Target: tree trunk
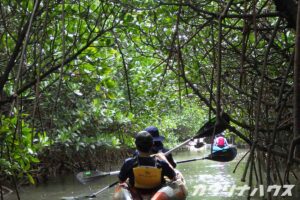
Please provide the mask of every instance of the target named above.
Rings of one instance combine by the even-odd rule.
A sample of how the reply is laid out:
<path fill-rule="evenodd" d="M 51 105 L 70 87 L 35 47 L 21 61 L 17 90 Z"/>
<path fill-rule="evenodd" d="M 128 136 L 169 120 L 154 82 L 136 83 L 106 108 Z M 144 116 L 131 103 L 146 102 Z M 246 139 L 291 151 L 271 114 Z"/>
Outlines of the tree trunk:
<path fill-rule="evenodd" d="M 273 0 L 275 5 L 276 5 L 276 10 L 280 12 L 284 17 L 287 21 L 288 23 L 288 27 L 292 28 L 296 28 L 297 14 L 297 5 L 295 0 Z"/>
<path fill-rule="evenodd" d="M 294 139 L 295 139 L 300 136 L 300 3 L 298 3 L 297 25 L 296 28 L 295 56 L 294 69 L 294 116 Z M 300 147 L 299 144 L 296 148 L 295 152 L 295 156 L 298 157 L 300 157 Z"/>

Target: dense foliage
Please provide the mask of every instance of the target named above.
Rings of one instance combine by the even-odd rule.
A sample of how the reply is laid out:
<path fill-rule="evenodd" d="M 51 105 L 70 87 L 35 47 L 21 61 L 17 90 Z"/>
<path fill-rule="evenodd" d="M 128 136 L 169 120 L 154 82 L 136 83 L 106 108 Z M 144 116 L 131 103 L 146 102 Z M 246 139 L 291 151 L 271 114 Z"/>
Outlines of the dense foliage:
<path fill-rule="evenodd" d="M 167 138 L 169 143 L 173 144 L 194 134 L 206 120 L 223 110 L 231 115 L 232 124 L 245 139 L 251 138 L 261 142 L 262 147 L 272 141 L 287 155 L 288 151 L 280 141 L 280 137 L 292 138 L 292 88 L 293 80 L 292 63 L 295 36 L 289 19 L 275 10 L 280 10 L 277 4 L 267 0 L 251 1 L 192 1 L 116 0 L 112 1 L 104 0 L 95 1 L 89 0 L 51 0 L 21 1 L 2 0 L 0 4 L 0 65 L 1 69 L 0 84 L 1 127 L 0 131 L 1 155 L 1 170 L 8 174 L 28 174 L 31 164 L 39 161 L 33 156 L 45 146 L 75 146 L 77 150 L 105 145 L 117 147 L 132 145 L 133 134 L 149 125 L 156 125 Z M 277 130 L 283 134 L 277 135 Z"/>

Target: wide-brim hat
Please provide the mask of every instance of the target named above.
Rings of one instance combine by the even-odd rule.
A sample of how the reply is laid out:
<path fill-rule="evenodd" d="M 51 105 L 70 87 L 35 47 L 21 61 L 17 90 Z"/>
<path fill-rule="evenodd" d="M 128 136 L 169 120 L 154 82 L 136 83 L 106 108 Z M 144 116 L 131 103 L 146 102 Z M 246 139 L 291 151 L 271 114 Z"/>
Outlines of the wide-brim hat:
<path fill-rule="evenodd" d="M 161 142 L 164 141 L 165 137 L 163 136 L 159 136 L 157 137 L 153 137 L 153 140 L 154 142 L 159 141 Z"/>
<path fill-rule="evenodd" d="M 148 127 L 144 130 L 151 134 L 152 138 L 153 136 L 153 141 L 155 142 L 159 141 L 160 142 L 164 141 L 165 137 L 164 136 L 160 136 L 159 133 L 159 131 L 157 127 L 153 126 L 150 126 Z"/>

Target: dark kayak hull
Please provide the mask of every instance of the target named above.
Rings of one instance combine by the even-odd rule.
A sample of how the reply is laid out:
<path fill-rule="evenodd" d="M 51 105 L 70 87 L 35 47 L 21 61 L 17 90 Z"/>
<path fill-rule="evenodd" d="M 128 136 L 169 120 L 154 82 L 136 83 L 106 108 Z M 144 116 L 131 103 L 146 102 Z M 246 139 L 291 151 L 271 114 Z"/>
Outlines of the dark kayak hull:
<path fill-rule="evenodd" d="M 211 155 L 207 157 L 207 159 L 222 162 L 227 162 L 231 161 L 236 157 L 237 153 L 237 149 L 234 147 L 228 146 L 230 147 L 215 149 L 217 151 L 214 151 Z"/>

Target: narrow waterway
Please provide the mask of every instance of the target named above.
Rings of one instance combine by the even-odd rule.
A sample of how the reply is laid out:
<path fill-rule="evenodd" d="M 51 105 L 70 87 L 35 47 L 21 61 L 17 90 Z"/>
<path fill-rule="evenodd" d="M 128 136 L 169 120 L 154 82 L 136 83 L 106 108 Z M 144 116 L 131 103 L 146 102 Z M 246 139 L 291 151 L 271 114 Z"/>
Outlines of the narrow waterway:
<path fill-rule="evenodd" d="M 210 200 L 221 200 L 225 198 L 227 200 L 246 200 L 247 192 L 241 193 L 240 187 L 247 185 L 248 184 L 240 181 L 242 175 L 245 162 L 241 163 L 238 169 L 234 174 L 232 173 L 237 163 L 246 152 L 245 150 L 238 150 L 238 155 L 235 160 L 227 163 L 222 163 L 213 161 L 205 160 L 179 164 L 177 169 L 181 171 L 185 178 L 189 192 L 188 200 L 197 200 L 201 199 Z M 90 183 L 83 185 L 76 180 L 75 176 L 67 176 L 59 178 L 50 179 L 47 184 L 36 186 L 24 187 L 20 189 L 21 200 L 57 200 L 63 197 L 68 197 L 85 195 L 89 195 L 114 182 L 117 180 L 117 176 L 110 176 L 104 177 L 95 182 Z M 209 151 L 202 150 L 197 152 L 193 151 L 176 152 L 173 155 L 177 161 L 201 157 L 209 154 Z M 106 200 L 111 199 L 114 188 L 105 191 L 95 198 L 93 199 Z M 17 200 L 15 194 L 12 194 L 4 199 L 6 200 Z M 293 197 L 285 197 L 281 199 L 300 199 L 300 197 L 293 195 Z M 295 193 L 295 187 L 292 192 Z M 251 198 L 255 200 L 259 198 Z M 259 189 L 256 193 L 259 194 Z"/>

